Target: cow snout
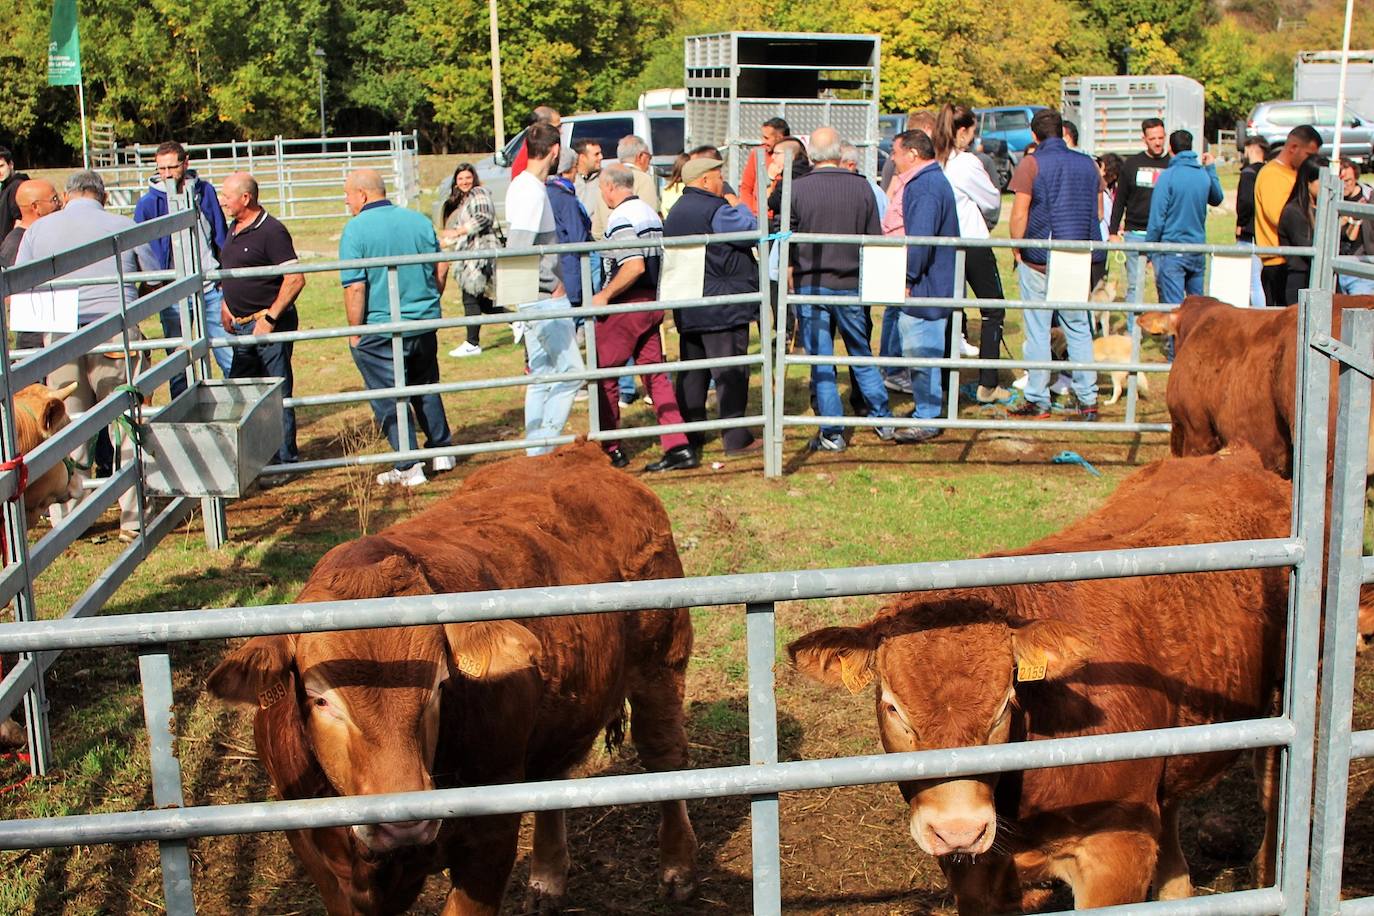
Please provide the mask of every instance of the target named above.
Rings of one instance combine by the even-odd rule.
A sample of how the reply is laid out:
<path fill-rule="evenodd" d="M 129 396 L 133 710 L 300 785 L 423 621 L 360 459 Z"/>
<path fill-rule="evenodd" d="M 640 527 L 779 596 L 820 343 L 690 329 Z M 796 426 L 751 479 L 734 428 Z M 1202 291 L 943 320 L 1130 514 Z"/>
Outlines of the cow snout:
<path fill-rule="evenodd" d="M 441 822 L 437 820 L 420 820 L 355 826 L 353 831 L 367 847 L 376 852 L 385 852 L 408 846 L 424 845 L 435 841 Z"/>
<path fill-rule="evenodd" d="M 995 814 L 990 816 L 946 817 L 930 820 L 924 819 L 918 811 L 911 817 L 911 832 L 920 847 L 929 854 L 937 857 L 956 853 L 976 855 L 986 852 L 990 849 L 995 838 L 996 828 Z"/>

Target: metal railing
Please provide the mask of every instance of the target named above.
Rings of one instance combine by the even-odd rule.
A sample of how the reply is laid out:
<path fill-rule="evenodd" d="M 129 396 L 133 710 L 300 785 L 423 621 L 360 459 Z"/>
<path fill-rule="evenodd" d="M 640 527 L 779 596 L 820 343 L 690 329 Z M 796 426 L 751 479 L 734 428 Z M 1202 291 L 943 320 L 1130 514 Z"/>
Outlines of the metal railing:
<path fill-rule="evenodd" d="M 1340 342 L 1330 336 L 1332 272 L 1352 267 L 1333 255 L 1337 184 L 1328 177 L 1323 184 L 1312 273 L 1314 288 L 1301 294 L 1294 507 L 1290 537 L 1268 540 L 847 569 L 774 573 L 207 611 L 171 611 L 106 619 L 21 622 L 0 627 L 0 650 L 34 654 L 127 644 L 139 650 L 157 810 L 0 821 L 0 848 L 153 840 L 160 842 L 167 910 L 176 913 L 194 912 L 186 840 L 197 836 L 730 795 L 750 796 L 755 913 L 781 912 L 777 793 L 786 791 L 1262 747 L 1281 749 L 1279 877 L 1274 887 L 1151 905 L 1141 911 L 1168 913 L 1306 913 L 1311 870 L 1311 912 L 1330 913 L 1339 895 L 1345 783 L 1350 755 L 1374 750 L 1374 734 L 1349 735 L 1353 657 L 1349 634 L 1367 565 L 1360 557 L 1360 526 L 1374 327 L 1371 313 L 1346 313 Z M 199 639 L 677 607 L 745 605 L 750 737 L 748 766 L 365 797 L 185 807 L 173 742 L 169 645 Z M 774 683 L 776 602 L 904 591 L 1263 567 L 1292 568 L 1282 707 L 1275 717 L 1222 724 L 978 748 L 778 762 Z M 1335 443 L 1329 575 L 1325 567 L 1329 358 L 1340 362 L 1340 409 Z M 1321 712 L 1317 710 L 1319 648 L 1324 647 Z M 13 428 L 5 412 L 5 454 L 13 454 Z M 23 544 L 22 529 L 10 528 L 11 549 Z M 395 323 L 367 329 L 390 332 L 416 325 Z M 7 507 L 7 524 L 23 518 Z M 330 329 L 328 336 L 349 335 L 351 329 Z M 596 245 L 541 250 L 594 250 Z M 10 369 L 0 368 L 7 395 Z M 769 237 L 756 237 L 766 256 Z"/>

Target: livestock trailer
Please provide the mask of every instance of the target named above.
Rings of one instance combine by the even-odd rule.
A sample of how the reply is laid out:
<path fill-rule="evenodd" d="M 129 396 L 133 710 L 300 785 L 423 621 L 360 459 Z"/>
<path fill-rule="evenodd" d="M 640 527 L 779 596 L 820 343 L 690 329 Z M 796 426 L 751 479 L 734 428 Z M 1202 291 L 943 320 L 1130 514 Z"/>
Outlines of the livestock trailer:
<path fill-rule="evenodd" d="M 1293 76 L 1293 99 L 1303 101 L 1338 99 L 1341 51 L 1299 51 L 1295 57 Z M 1374 50 L 1353 50 L 1349 52 L 1346 81 L 1346 105 L 1352 112 L 1374 116 Z"/>
<path fill-rule="evenodd" d="M 758 144 L 761 123 L 775 117 L 785 118 L 793 134 L 803 136 L 822 126 L 830 125 L 860 149 L 863 172 L 874 177 L 878 170 L 880 63 L 881 39 L 875 34 L 733 32 L 686 37 L 685 65 L 687 149 L 707 143 L 719 147 L 725 156 L 727 179 L 736 187 L 750 149 Z"/>
<path fill-rule="evenodd" d="M 1167 132 L 1186 128 L 1199 141 L 1195 148 L 1200 149 L 1204 126 L 1204 88 L 1198 81 L 1179 75 L 1153 76 L 1098 76 L 1066 77 L 1061 80 L 1061 110 L 1063 117 L 1076 123 L 1080 132 L 1079 149 L 1093 156 L 1111 152 L 1125 155 L 1141 150 L 1141 123 L 1145 118 L 1157 117 L 1163 120 Z"/>

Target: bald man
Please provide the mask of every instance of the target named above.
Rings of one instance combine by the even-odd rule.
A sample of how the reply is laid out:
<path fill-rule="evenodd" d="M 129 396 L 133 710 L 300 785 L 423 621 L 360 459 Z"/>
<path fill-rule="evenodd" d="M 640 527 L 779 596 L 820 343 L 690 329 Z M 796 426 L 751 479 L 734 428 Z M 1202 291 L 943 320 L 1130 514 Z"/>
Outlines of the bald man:
<path fill-rule="evenodd" d="M 14 200 L 19 216 L 13 227 L 0 243 L 0 267 L 10 267 L 14 265 L 21 240 L 28 227 L 44 216 L 62 208 L 62 199 L 51 182 L 40 179 L 31 179 L 21 182 L 16 189 Z"/>
<path fill-rule="evenodd" d="M 359 169 L 346 176 L 345 203 L 353 217 L 343 229 L 339 253 L 341 260 L 438 253 L 438 240 L 432 223 L 416 211 L 395 206 L 387 199 L 383 179 L 375 169 Z M 433 329 L 403 332 L 403 379 L 395 378 L 391 334 L 371 334 L 351 337 L 351 353 L 367 387 L 372 390 L 404 385 L 431 385 L 439 382 L 437 333 Z M 406 402 L 411 412 L 406 443 L 399 441 L 396 398 L 372 399 L 373 412 L 394 451 L 417 450 L 416 425 L 426 433 L 426 448 L 448 448 L 451 438 L 441 398 L 436 394 L 413 395 Z M 346 268 L 341 273 L 347 322 L 351 326 L 384 324 L 393 321 L 387 268 Z M 447 275 L 447 264 L 410 264 L 395 269 L 401 322 L 441 318 L 440 299 Z M 407 458 L 376 477 L 379 485 L 419 486 L 427 481 L 422 464 Z M 455 464 L 453 456 L 441 455 L 431 460 L 434 471 L 451 470 Z"/>

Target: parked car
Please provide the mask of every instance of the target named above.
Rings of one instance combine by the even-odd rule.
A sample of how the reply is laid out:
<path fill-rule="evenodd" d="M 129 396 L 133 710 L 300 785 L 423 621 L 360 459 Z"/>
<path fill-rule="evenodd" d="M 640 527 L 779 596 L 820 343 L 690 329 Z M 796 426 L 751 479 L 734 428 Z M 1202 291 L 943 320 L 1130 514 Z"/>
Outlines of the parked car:
<path fill-rule="evenodd" d="M 1293 127 L 1306 124 L 1314 127 L 1321 134 L 1323 141 L 1322 154 L 1332 158 L 1336 118 L 1336 106 L 1334 101 L 1284 101 L 1267 102 L 1257 105 L 1244 124 L 1244 133 L 1238 131 L 1237 143 L 1243 149 L 1248 136 L 1261 136 L 1273 153 L 1281 149 L 1289 132 Z M 1353 111 L 1347 105 L 1341 143 L 1342 154 L 1360 163 L 1367 169 L 1374 165 L 1374 119 Z"/>
<path fill-rule="evenodd" d="M 1044 110 L 1045 106 L 1031 105 L 1003 106 L 973 109 L 979 117 L 979 135 L 986 142 L 998 140 L 1005 142 L 1010 163 L 1013 167 L 1022 156 L 1026 147 L 1034 139 L 1030 129 L 1031 120 L 1037 111 Z"/>
<path fill-rule="evenodd" d="M 667 176 L 677 155 L 684 150 L 685 117 L 682 111 L 662 110 L 640 111 L 636 110 L 572 115 L 563 118 L 560 131 L 563 144 L 569 144 L 580 139 L 590 139 L 598 142 L 607 161 L 614 160 L 619 139 L 629 135 L 641 136 L 648 144 L 652 157 L 652 170 L 661 177 Z M 525 139 L 525 130 L 521 130 L 499 151 L 478 161 L 476 167 L 479 179 L 493 196 L 498 218 L 504 220 L 504 199 L 511 178 L 510 167 Z M 438 189 L 435 210 L 436 219 L 451 188 L 452 174 L 445 176 Z"/>
<path fill-rule="evenodd" d="M 1014 170 L 1014 165 L 1010 156 L 1007 142 L 1001 139 L 978 136 L 974 141 L 971 151 L 982 160 L 999 191 L 1006 191 Z"/>
<path fill-rule="evenodd" d="M 879 137 L 877 167 L 877 175 L 881 175 L 891 154 L 894 137 L 905 130 L 906 120 L 907 115 L 900 113 L 879 114 Z"/>

